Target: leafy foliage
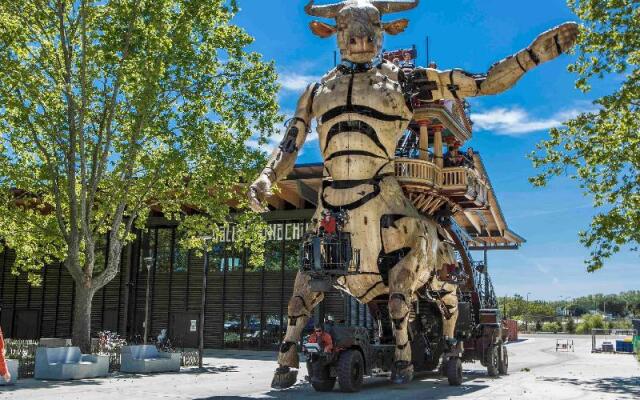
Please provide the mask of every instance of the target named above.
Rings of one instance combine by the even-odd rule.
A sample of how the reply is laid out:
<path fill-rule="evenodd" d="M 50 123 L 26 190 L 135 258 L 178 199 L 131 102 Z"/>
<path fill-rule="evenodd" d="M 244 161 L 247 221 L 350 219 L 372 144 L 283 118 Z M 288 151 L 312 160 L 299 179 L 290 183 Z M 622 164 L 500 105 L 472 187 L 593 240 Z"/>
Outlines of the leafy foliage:
<path fill-rule="evenodd" d="M 572 334 L 576 332 L 576 325 L 574 320 L 571 316 L 571 318 L 568 318 L 567 323 L 566 321 L 565 328 L 566 332 Z"/>
<path fill-rule="evenodd" d="M 168 219 L 182 222 L 183 244 L 202 249 L 201 235 L 211 235 L 220 224 L 228 223 L 230 207 L 244 208 L 243 182 L 251 181 L 264 154 L 245 145 L 256 132 L 262 144 L 280 120 L 275 95 L 278 89 L 274 64 L 262 62 L 260 55 L 244 50 L 254 39 L 230 21 L 238 10 L 235 0 L 121 0 L 101 1 L 79 0 L 26 0 L 0 2 L 0 203 L 0 236 L 16 253 L 16 269 L 31 272 L 31 280 L 37 282 L 39 270 L 48 263 L 63 260 L 85 297 L 78 301 L 90 304 L 92 295 L 117 275 L 122 247 L 134 239 L 135 227 L 143 228 L 151 211 L 162 212 Z M 244 225 L 256 257 L 260 259 L 261 224 L 245 215 Z M 96 248 L 106 245 L 107 259 L 97 261 Z"/>
<path fill-rule="evenodd" d="M 562 331 L 562 326 L 559 322 L 555 321 L 553 322 L 545 322 L 542 327 L 542 331 L 544 332 L 557 333 L 561 331 Z"/>
<path fill-rule="evenodd" d="M 567 300 L 545 302 L 539 301 L 531 301 L 527 302 L 522 296 L 517 294 L 512 297 L 498 297 L 500 310 L 506 311 L 506 316 L 510 318 L 524 320 L 528 314 L 531 320 L 538 319 L 548 319 L 556 315 L 556 310 L 567 310 L 567 314 L 575 317 L 579 317 L 593 311 L 604 313 L 611 314 L 615 317 L 627 317 L 640 316 L 640 291 L 636 290 L 632 291 L 628 291 L 617 294 L 598 294 L 578 297 L 573 299 Z"/>
<path fill-rule="evenodd" d="M 566 122 L 564 127 L 551 130 L 549 139 L 537 144 L 537 151 L 530 156 L 535 166 L 543 171 L 531 180 L 534 185 L 543 186 L 554 176 L 567 174 L 572 178 L 578 180 L 585 194 L 593 197 L 594 203 L 601 210 L 594 217 L 588 230 L 580 233 L 580 241 L 592 250 L 586 263 L 589 271 L 600 269 L 606 260 L 627 245 L 636 250 L 640 239 L 640 120 L 640 29 L 640 2 L 633 0 L 569 0 L 568 4 L 584 23 L 583 28 L 578 40 L 578 59 L 569 69 L 579 75 L 576 86 L 584 92 L 590 91 L 590 80 L 608 76 L 621 81 L 620 86 L 612 93 L 596 100 L 593 111 L 585 112 Z"/>
<path fill-rule="evenodd" d="M 587 315 L 583 317 L 581 322 L 577 325 L 576 332 L 580 334 L 590 334 L 592 329 L 604 329 L 605 327 L 602 315 Z"/>

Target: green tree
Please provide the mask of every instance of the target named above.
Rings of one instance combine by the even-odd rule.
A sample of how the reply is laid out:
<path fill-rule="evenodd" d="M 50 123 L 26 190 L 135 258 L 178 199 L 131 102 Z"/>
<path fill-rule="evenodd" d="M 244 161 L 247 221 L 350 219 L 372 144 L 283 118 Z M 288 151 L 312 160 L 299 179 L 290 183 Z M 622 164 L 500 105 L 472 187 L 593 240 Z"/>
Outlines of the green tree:
<path fill-rule="evenodd" d="M 571 334 L 575 333 L 576 329 L 576 325 L 575 322 L 572 317 L 571 318 L 570 316 L 565 325 L 565 331 Z"/>
<path fill-rule="evenodd" d="M 584 315 L 582 321 L 577 325 L 576 332 L 582 334 L 590 334 L 592 329 L 605 329 L 605 323 L 603 319 L 602 315 Z"/>
<path fill-rule="evenodd" d="M 272 131 L 278 117 L 276 75 L 273 64 L 262 62 L 260 55 L 244 50 L 254 40 L 230 21 L 238 10 L 235 0 L 121 0 L 101 1 L 79 0 L 0 1 L 0 236 L 16 254 L 15 271 L 27 271 L 35 284 L 44 265 L 62 260 L 76 283 L 73 341 L 85 351 L 89 349 L 91 304 L 94 294 L 118 274 L 122 248 L 134 238 L 135 228 L 142 228 L 151 209 L 163 212 L 167 218 L 181 222 L 185 232 L 184 245 L 201 246 L 199 235 L 208 234 L 227 221 L 231 204 L 241 209 L 243 198 L 239 185 L 250 180 L 264 155 L 245 146 L 256 131 L 262 144 Z M 250 244 L 252 254 L 261 254 L 258 230 L 243 229 L 241 245 Z M 106 261 L 102 263 L 96 249 L 106 244 Z M 248 213 L 240 225 L 258 227 Z"/>
<path fill-rule="evenodd" d="M 542 331 L 543 326 L 543 322 L 541 320 L 537 320 L 535 323 L 535 331 L 538 332 Z"/>
<path fill-rule="evenodd" d="M 531 179 L 534 185 L 545 186 L 551 177 L 566 174 L 579 181 L 584 192 L 593 198 L 595 206 L 601 208 L 586 231 L 580 233 L 580 241 L 592 251 L 586 262 L 589 271 L 600 269 L 606 260 L 626 245 L 635 250 L 640 240 L 640 120 L 640 23 L 640 2 L 633 0 L 568 0 L 568 4 L 584 24 L 577 44 L 578 58 L 569 70 L 578 74 L 577 87 L 585 92 L 590 90 L 590 80 L 611 75 L 621 83 L 615 91 L 594 101 L 594 111 L 585 112 L 566 122 L 564 127 L 551 130 L 550 138 L 537 145 L 537 151 L 531 155 L 534 165 L 542 170 L 539 175 Z"/>

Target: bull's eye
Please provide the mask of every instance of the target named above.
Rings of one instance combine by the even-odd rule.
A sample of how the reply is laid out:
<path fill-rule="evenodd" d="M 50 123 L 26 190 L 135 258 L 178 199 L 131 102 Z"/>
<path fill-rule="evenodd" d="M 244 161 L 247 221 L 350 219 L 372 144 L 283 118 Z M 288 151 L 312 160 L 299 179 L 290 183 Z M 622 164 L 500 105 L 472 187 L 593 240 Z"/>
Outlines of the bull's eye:
<path fill-rule="evenodd" d="M 371 36 L 368 37 L 368 42 L 371 43 L 373 43 L 373 37 Z"/>
<path fill-rule="evenodd" d="M 350 44 L 356 44 L 356 42 L 355 38 L 350 38 Z"/>

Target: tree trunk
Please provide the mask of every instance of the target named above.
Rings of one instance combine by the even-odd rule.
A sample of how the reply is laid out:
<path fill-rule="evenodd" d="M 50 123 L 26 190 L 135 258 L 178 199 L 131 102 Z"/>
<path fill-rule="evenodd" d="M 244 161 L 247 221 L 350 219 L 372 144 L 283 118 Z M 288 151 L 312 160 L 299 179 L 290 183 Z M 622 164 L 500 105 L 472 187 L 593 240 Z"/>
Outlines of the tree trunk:
<path fill-rule="evenodd" d="M 73 325 L 73 335 L 72 339 L 74 346 L 80 347 L 82 353 L 87 354 L 91 353 L 91 316 L 92 302 L 95 291 L 91 288 L 84 287 L 81 283 L 76 282 L 75 301 Z"/>

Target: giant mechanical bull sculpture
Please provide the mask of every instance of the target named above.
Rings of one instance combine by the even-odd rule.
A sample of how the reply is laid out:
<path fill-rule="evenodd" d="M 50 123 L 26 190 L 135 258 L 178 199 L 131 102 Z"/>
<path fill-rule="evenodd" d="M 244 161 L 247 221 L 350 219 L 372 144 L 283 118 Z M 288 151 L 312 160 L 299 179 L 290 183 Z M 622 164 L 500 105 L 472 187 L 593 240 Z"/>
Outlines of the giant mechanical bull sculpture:
<path fill-rule="evenodd" d="M 324 180 L 313 222 L 317 231 L 325 217 L 340 213 L 344 222 L 340 229 L 350 235 L 350 245 L 360 253 L 360 274 L 339 277 L 336 286 L 366 304 L 376 297 L 388 294 L 390 315 L 393 321 L 396 346 L 393 378 L 396 383 L 409 382 L 413 376 L 407 323 L 416 291 L 426 284 L 440 288 L 446 283 L 438 281 L 438 270 L 452 261 L 452 251 L 436 221 L 420 214 L 406 198 L 394 176 L 394 155 L 397 142 L 412 119 L 412 105 L 415 98 L 425 101 L 462 98 L 497 94 L 510 88 L 529 70 L 560 55 L 574 44 L 578 29 L 576 23 L 565 23 L 540 35 L 529 47 L 493 65 L 485 75 L 472 74 L 459 69 L 450 70 L 422 69 L 421 85 L 410 84 L 399 67 L 380 59 L 384 31 L 395 36 L 408 26 L 408 20 L 402 19 L 386 23 L 381 21 L 382 15 L 413 9 L 419 0 L 406 2 L 362 0 L 348 0 L 337 4 L 315 5 L 311 2 L 304 8 L 309 15 L 335 20 L 335 25 L 313 20 L 310 25 L 314 34 L 323 38 L 336 34 L 342 62 L 316 83 L 309 86 L 298 102 L 297 109 L 284 138 L 249 191 L 252 208 L 264 211 L 261 201 L 271 192 L 272 185 L 289 174 L 310 129 L 312 118 L 316 118 L 320 145 L 325 167 Z M 279 389 L 295 384 L 299 363 L 296 345 L 313 310 L 323 298 L 323 293 L 312 291 L 309 274 L 299 272 L 295 281 L 294 292 L 288 306 L 288 326 L 278 359 L 278 365 L 272 385 Z M 447 309 L 443 330 L 449 344 L 455 345 L 454 332 L 457 315 L 457 296 L 455 286 L 441 299 Z"/>

